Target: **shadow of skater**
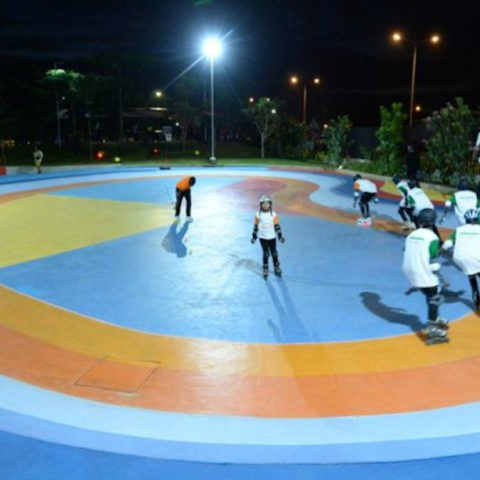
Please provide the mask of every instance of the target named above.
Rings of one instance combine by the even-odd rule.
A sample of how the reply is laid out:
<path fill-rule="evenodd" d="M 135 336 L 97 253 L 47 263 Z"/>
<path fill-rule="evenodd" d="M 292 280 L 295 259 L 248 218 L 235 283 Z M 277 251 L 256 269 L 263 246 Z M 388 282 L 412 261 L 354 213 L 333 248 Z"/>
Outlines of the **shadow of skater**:
<path fill-rule="evenodd" d="M 177 232 L 178 222 L 173 222 L 166 235 L 162 241 L 162 246 L 167 252 L 171 253 L 175 253 L 177 257 L 182 258 L 187 255 L 187 249 L 183 241 L 183 239 L 187 232 L 190 224 L 190 222 L 184 222 L 182 228 Z"/>
<path fill-rule="evenodd" d="M 474 302 L 470 299 L 461 297 L 465 292 L 465 290 L 460 290 L 454 291 L 444 287 L 441 287 L 440 293 L 443 297 L 443 303 L 446 304 L 462 303 L 470 309 L 474 310 Z M 405 295 L 409 295 L 415 292 L 420 290 L 414 287 L 410 287 L 405 293 Z"/>
<path fill-rule="evenodd" d="M 416 315 L 405 313 L 405 310 L 401 308 L 394 308 L 382 303 L 380 295 L 373 292 L 361 292 L 360 295 L 362 299 L 362 302 L 367 309 L 375 315 L 391 323 L 404 324 L 411 328 L 412 331 L 417 332 L 423 329 L 424 325 Z"/>
<path fill-rule="evenodd" d="M 282 296 L 282 301 L 281 301 L 272 285 L 267 281 L 265 282 L 273 303 L 278 313 L 280 324 L 278 327 L 270 318 L 267 325 L 272 329 L 276 339 L 280 342 L 307 342 L 311 340 L 309 333 L 300 319 L 292 302 L 289 292 L 285 283 L 282 279 L 278 279 L 278 283 Z"/>

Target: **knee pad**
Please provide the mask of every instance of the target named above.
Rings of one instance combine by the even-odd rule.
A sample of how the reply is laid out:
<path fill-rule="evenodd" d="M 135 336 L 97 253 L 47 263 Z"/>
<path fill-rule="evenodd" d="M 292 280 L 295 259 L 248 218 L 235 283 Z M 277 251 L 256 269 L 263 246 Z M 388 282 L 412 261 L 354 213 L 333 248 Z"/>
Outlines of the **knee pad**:
<path fill-rule="evenodd" d="M 428 304 L 434 306 L 439 307 L 444 301 L 444 296 L 438 293 L 437 294 L 429 298 L 428 299 Z"/>

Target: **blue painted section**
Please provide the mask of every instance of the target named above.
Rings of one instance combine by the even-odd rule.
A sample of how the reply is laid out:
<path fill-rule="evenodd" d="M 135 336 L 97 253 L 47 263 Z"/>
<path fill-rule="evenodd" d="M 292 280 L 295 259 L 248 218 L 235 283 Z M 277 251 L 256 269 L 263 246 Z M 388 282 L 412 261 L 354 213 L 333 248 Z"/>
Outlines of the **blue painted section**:
<path fill-rule="evenodd" d="M 384 480 L 471 480 L 477 480 L 480 473 L 480 454 L 449 457 L 431 460 L 400 462 L 333 465 L 285 465 L 281 464 L 251 465 L 247 464 L 241 465 L 219 464 L 158 460 L 140 457 L 107 453 L 58 445 L 5 433 L 0 433 L 0 479 L 5 480 L 57 480 L 61 478 L 67 478 L 71 480 L 98 480 L 120 478 L 127 480 L 133 479 L 152 480 L 164 479 L 181 480 L 209 480 L 223 478 L 231 480 L 262 480 L 266 479 L 287 480 L 295 479 L 310 480 L 333 480 L 344 479 L 367 480 L 378 478 Z"/>
<path fill-rule="evenodd" d="M 371 229 L 364 229 L 308 217 L 283 215 L 280 219 L 287 242 L 278 248 L 285 277 L 280 280 L 272 275 L 266 283 L 260 274 L 262 256 L 259 244 L 252 246 L 249 241 L 252 229 L 252 212 L 222 212 L 205 216 L 189 225 L 180 224 L 5 268 L 0 271 L 0 282 L 14 289 L 71 310 L 114 324 L 138 330 L 171 335 L 251 342 L 288 343 L 349 341 L 406 334 L 421 329 L 427 313 L 423 295 L 418 292 L 406 295 L 409 285 L 401 270 L 403 237 Z M 455 287 L 442 308 L 442 316 L 455 320 L 472 309 L 467 278 L 450 264 L 442 270 Z"/>
<path fill-rule="evenodd" d="M 294 419 L 245 417 L 164 412 L 102 403 L 69 396 L 42 389 L 0 376 L 0 430 L 51 442 L 108 452 L 172 460 L 205 461 L 220 463 L 282 463 L 286 464 L 315 463 L 343 463 L 414 460 L 480 452 L 480 403 L 475 403 L 418 412 L 384 415 Z"/>
<path fill-rule="evenodd" d="M 172 178 L 155 178 L 148 180 L 131 181 L 124 183 L 109 183 L 84 187 L 75 188 L 52 192 L 52 195 L 121 201 L 132 202 L 142 202 L 159 204 L 171 202 L 175 201 L 175 185 L 184 175 L 179 175 Z M 200 194 L 214 189 L 223 188 L 233 183 L 242 181 L 245 177 L 203 177 L 192 189 L 192 196 L 193 200 Z"/>

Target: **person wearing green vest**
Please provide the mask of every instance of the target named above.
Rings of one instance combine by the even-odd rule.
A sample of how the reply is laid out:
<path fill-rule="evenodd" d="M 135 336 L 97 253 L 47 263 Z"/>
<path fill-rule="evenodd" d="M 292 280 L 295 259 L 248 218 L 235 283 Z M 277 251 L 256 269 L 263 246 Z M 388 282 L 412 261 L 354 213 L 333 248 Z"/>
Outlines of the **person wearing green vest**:
<path fill-rule="evenodd" d="M 440 251 L 440 240 L 433 230 L 436 219 L 436 210 L 426 208 L 419 212 L 417 219 L 418 228 L 406 237 L 402 269 L 413 287 L 420 290 L 426 297 L 428 309 L 428 318 L 427 325 L 423 332 L 426 336 L 426 344 L 430 345 L 449 341 L 448 334 L 448 321 L 439 316 L 439 308 L 444 299 L 440 292 L 440 286 L 439 276 L 440 264 L 436 261 Z"/>

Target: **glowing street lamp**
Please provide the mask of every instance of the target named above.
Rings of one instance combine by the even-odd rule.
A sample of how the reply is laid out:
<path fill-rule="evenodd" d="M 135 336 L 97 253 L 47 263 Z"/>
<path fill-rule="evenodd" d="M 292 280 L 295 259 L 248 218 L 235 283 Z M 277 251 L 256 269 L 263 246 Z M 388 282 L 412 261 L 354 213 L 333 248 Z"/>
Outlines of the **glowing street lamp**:
<path fill-rule="evenodd" d="M 250 104 L 253 104 L 255 100 L 254 97 L 249 97 L 248 101 L 249 101 Z"/>
<path fill-rule="evenodd" d="M 431 43 L 432 45 L 436 45 L 440 42 L 441 38 L 438 34 L 433 34 L 429 37 L 421 41 L 412 41 L 406 38 L 399 32 L 394 32 L 391 37 L 392 41 L 396 43 L 400 43 L 405 41 L 413 45 L 412 71 L 411 82 L 410 98 L 409 115 L 409 126 L 412 126 L 413 122 L 414 101 L 415 87 L 416 75 L 417 53 L 418 45 L 422 43 Z M 415 107 L 415 111 L 419 112 L 422 109 L 418 110 Z"/>
<path fill-rule="evenodd" d="M 303 84 L 303 123 L 306 123 L 307 115 L 307 103 L 308 89 L 307 85 L 304 81 Z M 290 78 L 290 83 L 295 86 L 295 85 L 299 84 L 300 80 L 300 78 L 296 75 L 292 75 Z M 318 86 L 321 82 L 319 77 L 315 77 L 311 80 L 313 84 Z"/>
<path fill-rule="evenodd" d="M 157 99 L 158 97 L 158 99 L 163 97 L 163 92 L 160 90 L 155 90 L 154 94 Z"/>
<path fill-rule="evenodd" d="M 210 162 L 216 163 L 215 152 L 215 142 L 214 109 L 214 63 L 215 59 L 221 55 L 222 51 L 222 46 L 221 42 L 218 38 L 214 37 L 210 37 L 205 39 L 203 43 L 203 52 L 204 56 L 210 60 L 210 69 L 211 91 L 211 153 Z"/>
<path fill-rule="evenodd" d="M 422 107 L 420 105 L 416 105 L 414 110 L 418 113 L 422 111 Z"/>

